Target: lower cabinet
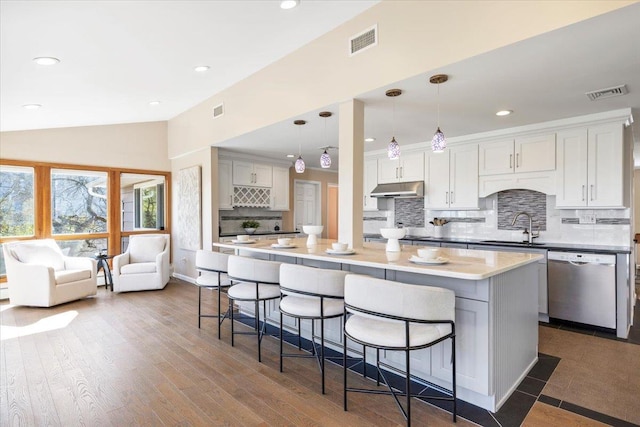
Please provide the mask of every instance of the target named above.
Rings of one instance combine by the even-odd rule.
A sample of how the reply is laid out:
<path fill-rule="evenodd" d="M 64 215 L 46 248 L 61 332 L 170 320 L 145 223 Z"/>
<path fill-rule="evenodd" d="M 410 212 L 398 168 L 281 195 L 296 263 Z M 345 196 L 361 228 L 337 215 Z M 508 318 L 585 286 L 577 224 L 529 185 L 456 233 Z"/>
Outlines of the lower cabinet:
<path fill-rule="evenodd" d="M 489 357 L 489 302 L 460 298 L 456 298 L 456 352 L 458 356 L 456 368 L 457 372 L 457 385 L 484 394 L 489 394 Z M 447 340 L 436 345 L 431 348 L 431 375 L 450 384 L 452 377 L 451 341 Z"/>

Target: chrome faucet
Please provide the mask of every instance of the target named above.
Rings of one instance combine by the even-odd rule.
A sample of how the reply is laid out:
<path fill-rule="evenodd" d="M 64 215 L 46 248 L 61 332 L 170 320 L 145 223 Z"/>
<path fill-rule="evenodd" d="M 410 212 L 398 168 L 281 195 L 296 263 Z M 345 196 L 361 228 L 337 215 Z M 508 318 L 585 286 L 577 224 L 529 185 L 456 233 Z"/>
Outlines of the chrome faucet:
<path fill-rule="evenodd" d="M 532 227 L 532 216 L 526 212 L 522 211 L 517 213 L 514 218 L 511 225 L 514 226 L 519 216 L 524 215 L 528 217 L 529 221 L 528 238 L 528 242 L 529 244 L 533 243 L 533 238 L 535 238 L 539 237 L 539 233 L 535 235 L 534 234 Z M 525 232 L 527 231 L 525 228 Z"/>

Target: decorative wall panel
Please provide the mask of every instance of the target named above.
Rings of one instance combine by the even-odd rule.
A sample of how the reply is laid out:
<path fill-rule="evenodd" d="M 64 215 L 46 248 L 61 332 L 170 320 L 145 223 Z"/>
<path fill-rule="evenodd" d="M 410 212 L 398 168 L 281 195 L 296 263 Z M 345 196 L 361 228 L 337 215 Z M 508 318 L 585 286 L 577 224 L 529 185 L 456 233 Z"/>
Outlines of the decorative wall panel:
<path fill-rule="evenodd" d="M 191 250 L 197 250 L 201 248 L 201 175 L 200 166 L 194 166 L 189 168 L 180 169 L 178 179 L 178 218 L 176 224 L 177 225 L 178 247 L 182 249 Z"/>

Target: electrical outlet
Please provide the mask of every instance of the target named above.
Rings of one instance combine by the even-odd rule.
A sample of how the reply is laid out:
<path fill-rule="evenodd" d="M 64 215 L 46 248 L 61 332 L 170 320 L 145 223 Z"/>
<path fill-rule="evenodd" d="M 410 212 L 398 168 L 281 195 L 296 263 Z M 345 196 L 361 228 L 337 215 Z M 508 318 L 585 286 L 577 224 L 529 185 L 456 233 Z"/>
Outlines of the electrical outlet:
<path fill-rule="evenodd" d="M 592 213 L 588 214 L 584 213 L 586 214 L 581 214 L 579 220 L 581 225 L 582 224 L 595 224 L 596 222 L 596 215 Z"/>

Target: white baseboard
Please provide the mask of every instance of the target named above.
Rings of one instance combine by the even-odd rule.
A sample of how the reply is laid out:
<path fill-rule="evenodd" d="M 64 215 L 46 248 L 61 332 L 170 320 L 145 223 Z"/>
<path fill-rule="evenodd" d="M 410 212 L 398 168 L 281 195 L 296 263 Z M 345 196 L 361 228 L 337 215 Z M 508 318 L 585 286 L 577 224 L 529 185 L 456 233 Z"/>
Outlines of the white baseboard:
<path fill-rule="evenodd" d="M 194 284 L 196 279 L 182 274 L 176 273 L 175 272 L 171 275 L 174 277 L 181 280 Z"/>

